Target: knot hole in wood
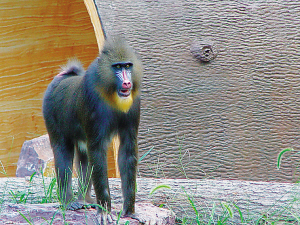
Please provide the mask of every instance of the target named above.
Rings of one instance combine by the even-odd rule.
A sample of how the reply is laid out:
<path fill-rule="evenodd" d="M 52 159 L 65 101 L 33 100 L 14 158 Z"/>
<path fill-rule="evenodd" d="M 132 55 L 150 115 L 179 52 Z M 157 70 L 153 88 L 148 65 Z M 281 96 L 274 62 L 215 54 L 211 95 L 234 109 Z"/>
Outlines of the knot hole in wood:
<path fill-rule="evenodd" d="M 194 57 L 202 62 L 209 62 L 214 59 L 215 59 L 218 53 L 217 48 L 214 42 L 208 39 L 205 39 L 201 40 L 196 40 L 191 44 L 190 51 L 191 53 Z"/>

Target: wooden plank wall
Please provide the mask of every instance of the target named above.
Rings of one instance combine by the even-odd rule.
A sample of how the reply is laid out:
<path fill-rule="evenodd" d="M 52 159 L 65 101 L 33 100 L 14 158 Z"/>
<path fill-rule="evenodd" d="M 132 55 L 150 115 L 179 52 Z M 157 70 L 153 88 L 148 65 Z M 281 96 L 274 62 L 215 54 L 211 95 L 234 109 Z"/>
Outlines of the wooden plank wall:
<path fill-rule="evenodd" d="M 15 176 L 16 165 L 23 142 L 46 133 L 41 110 L 43 94 L 47 86 L 60 69 L 59 66 L 65 64 L 68 58 L 75 56 L 83 62 L 85 68 L 91 63 L 98 53 L 98 47 L 91 21 L 85 6 L 83 0 L 75 0 L 71 1 L 63 0 L 40 0 L 36 1 L 28 0 L 0 0 L 0 37 L 0 159 L 4 166 L 9 176 Z"/>
<path fill-rule="evenodd" d="M 140 163 L 139 174 L 146 177 L 191 178 L 213 177 L 218 178 L 292 182 L 299 178 L 296 167 L 299 160 L 299 154 L 283 160 L 282 169 L 278 171 L 276 167 L 276 156 L 283 148 L 292 147 L 300 151 L 299 137 L 300 131 L 300 53 L 300 3 L 296 1 L 203 1 L 187 1 L 173 0 L 161 1 L 97 0 L 97 5 L 105 28 L 108 34 L 119 33 L 126 37 L 140 54 L 145 66 L 145 75 L 143 84 L 141 125 L 139 135 L 140 156 L 153 147 L 153 151 Z M 215 60 L 206 64 L 199 63 L 189 52 L 192 42 L 205 38 L 214 40 L 219 53 Z"/>

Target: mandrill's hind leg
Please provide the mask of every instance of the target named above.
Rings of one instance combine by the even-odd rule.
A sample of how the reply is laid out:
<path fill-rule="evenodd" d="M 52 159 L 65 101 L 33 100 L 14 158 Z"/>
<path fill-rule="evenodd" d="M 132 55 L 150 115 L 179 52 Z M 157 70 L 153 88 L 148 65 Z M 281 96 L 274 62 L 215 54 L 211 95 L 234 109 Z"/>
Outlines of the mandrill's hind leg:
<path fill-rule="evenodd" d="M 84 204 L 94 204 L 97 202 L 91 196 L 91 190 L 92 182 L 91 175 L 92 169 L 89 164 L 86 152 L 86 145 L 83 143 L 79 142 L 76 147 L 76 163 L 78 179 L 78 188 L 79 186 L 78 193 L 79 193 L 78 200 Z"/>
<path fill-rule="evenodd" d="M 69 209 L 73 209 L 72 202 L 73 204 L 72 180 L 72 172 L 74 153 L 74 146 L 72 143 L 61 136 L 60 138 L 54 138 L 49 134 L 49 138 L 50 136 L 51 143 L 53 150 L 55 162 L 55 166 L 56 174 L 58 185 L 59 193 L 58 191 L 58 196 L 63 208 Z"/>

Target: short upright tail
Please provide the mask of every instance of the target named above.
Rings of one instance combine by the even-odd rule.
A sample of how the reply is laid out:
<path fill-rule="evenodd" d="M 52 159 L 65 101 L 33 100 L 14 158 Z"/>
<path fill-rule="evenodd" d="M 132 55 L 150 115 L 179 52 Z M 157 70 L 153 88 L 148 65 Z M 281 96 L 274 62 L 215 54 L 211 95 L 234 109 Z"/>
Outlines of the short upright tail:
<path fill-rule="evenodd" d="M 85 71 L 80 61 L 76 59 L 72 59 L 71 61 L 70 59 L 66 65 L 61 67 L 61 72 L 56 76 L 81 76 L 85 74 Z"/>

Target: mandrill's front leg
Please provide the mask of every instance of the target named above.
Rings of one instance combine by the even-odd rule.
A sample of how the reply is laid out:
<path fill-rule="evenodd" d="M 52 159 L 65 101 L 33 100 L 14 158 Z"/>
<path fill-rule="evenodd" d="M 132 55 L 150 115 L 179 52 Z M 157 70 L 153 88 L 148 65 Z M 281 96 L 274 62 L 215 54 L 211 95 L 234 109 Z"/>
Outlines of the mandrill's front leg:
<path fill-rule="evenodd" d="M 135 219 L 144 224 L 146 221 L 143 217 L 135 212 L 135 196 L 136 184 L 137 164 L 137 160 L 138 156 L 137 151 L 138 151 L 137 144 L 137 129 L 139 121 L 137 120 L 132 120 L 129 124 L 129 128 L 120 131 L 120 146 L 118 158 L 118 162 L 120 170 L 122 189 L 124 199 L 122 217 L 129 217 Z"/>
<path fill-rule="evenodd" d="M 105 138 L 99 138 L 95 141 L 91 141 L 91 143 L 96 143 L 88 147 L 89 161 L 93 167 L 92 170 L 92 179 L 96 196 L 96 201 L 98 212 L 98 222 L 101 224 L 109 224 L 113 223 L 116 219 L 111 213 L 111 203 L 110 192 L 108 183 L 107 166 L 107 147 L 106 143 L 108 143 Z"/>

